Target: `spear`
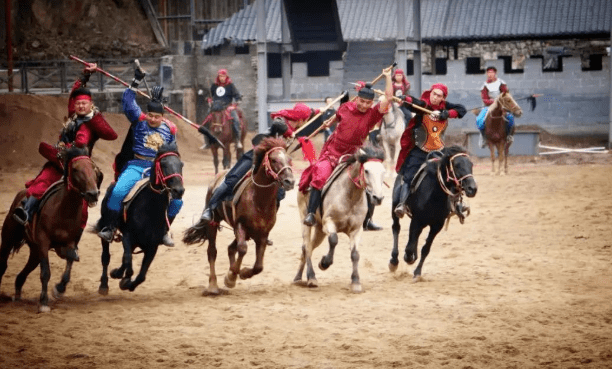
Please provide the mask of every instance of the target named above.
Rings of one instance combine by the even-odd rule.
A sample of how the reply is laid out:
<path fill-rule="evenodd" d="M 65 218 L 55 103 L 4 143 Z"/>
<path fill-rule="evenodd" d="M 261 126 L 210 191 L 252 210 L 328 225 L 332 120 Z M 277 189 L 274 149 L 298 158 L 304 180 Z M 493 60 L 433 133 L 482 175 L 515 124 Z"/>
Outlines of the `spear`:
<path fill-rule="evenodd" d="M 536 98 L 539 97 L 543 96 L 543 94 L 533 94 L 531 95 L 526 97 L 514 99 L 516 101 L 524 100 L 528 100 L 530 104 L 530 110 L 534 112 L 536 105 Z M 477 109 L 481 109 L 487 107 L 487 105 L 482 106 L 477 107 L 469 109 L 466 110 L 474 112 L 474 114 L 478 115 L 477 113 Z"/>
<path fill-rule="evenodd" d="M 410 103 L 395 96 L 392 96 L 393 101 L 399 103 L 400 105 L 404 103 L 409 104 L 410 104 L 412 108 L 415 108 L 422 111 L 423 112 L 428 114 L 432 114 L 433 112 L 427 109 L 415 104 Z M 382 90 L 374 89 L 374 92 L 380 95 L 384 95 L 385 94 Z"/>
<path fill-rule="evenodd" d="M 201 127 L 175 111 L 167 106 L 163 105 L 164 109 L 179 118 L 193 127 L 206 136 L 211 140 L 211 143 L 215 143 L 224 148 L 224 145 L 213 135 L 206 128 L 202 127 L 204 132 L 199 131 Z M 131 87 L 128 83 L 98 67 L 95 67 L 97 71 L 121 84 L 127 87 Z M 91 66 L 91 64 L 75 56 L 70 55 L 70 59 L 74 60 L 87 66 Z M 148 99 L 152 99 L 149 95 L 137 89 L 136 88 L 135 92 L 140 95 L 145 97 Z"/>

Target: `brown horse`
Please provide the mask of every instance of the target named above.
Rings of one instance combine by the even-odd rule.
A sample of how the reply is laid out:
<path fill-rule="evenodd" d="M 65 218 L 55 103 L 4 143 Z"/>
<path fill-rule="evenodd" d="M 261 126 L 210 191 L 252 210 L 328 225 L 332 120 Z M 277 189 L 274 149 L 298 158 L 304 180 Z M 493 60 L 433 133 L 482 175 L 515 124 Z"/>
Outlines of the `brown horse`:
<path fill-rule="evenodd" d="M 230 114 L 230 109 L 236 109 L 240 122 L 240 128 L 241 132 L 240 139 L 241 146 L 244 147 L 244 139 L 246 135 L 246 124 L 244 121 L 242 110 L 235 104 L 231 104 L 227 109 L 215 111 L 213 108 L 203 123 L 206 128 L 210 130 L 213 135 L 224 145 L 223 149 L 223 159 L 222 163 L 224 169 L 229 169 L 231 164 L 231 149 L 230 145 L 236 141 L 234 132 L 232 128 L 232 118 Z M 210 147 L 213 157 L 213 161 L 216 175 L 218 172 L 219 160 L 218 155 L 219 145 L 211 142 Z M 244 149 L 236 147 L 236 157 L 239 158 L 243 155 Z"/>
<path fill-rule="evenodd" d="M 504 174 L 507 174 L 508 170 L 507 158 L 509 149 L 511 142 L 507 142 L 507 132 L 506 128 L 507 124 L 506 112 L 509 111 L 517 118 L 522 115 L 522 110 L 508 91 L 500 94 L 489 108 L 485 120 L 485 131 L 486 141 L 490 151 L 492 166 L 492 172 L 495 172 L 495 150 L 497 150 L 499 162 L 497 173 L 500 176 L 502 164 L 504 168 Z"/>
<path fill-rule="evenodd" d="M 271 138 L 265 138 L 254 150 L 254 167 L 245 180 L 244 189 L 237 199 L 225 202 L 215 210 L 213 222 L 209 223 L 201 220 L 186 231 L 183 240 L 187 245 L 208 240 L 207 254 L 210 267 L 209 284 L 205 294 L 219 295 L 220 291 L 218 287 L 215 266 L 217 252 L 216 245 L 216 237 L 220 221 L 223 220 L 233 227 L 235 238 L 228 248 L 229 263 L 230 267 L 225 279 L 225 287 L 234 288 L 238 274 L 241 279 L 246 279 L 258 274 L 263 270 L 263 260 L 268 240 L 269 233 L 275 224 L 278 204 L 277 196 L 281 187 L 286 191 L 292 190 L 295 184 L 290 158 L 286 151 L 286 144 L 283 139 Z M 247 242 L 250 238 L 256 243 L 256 258 L 253 268 L 241 268 L 242 261 L 247 251 Z M 206 200 L 207 204 L 214 188 L 223 181 L 225 172 L 221 172 L 216 177 L 214 182 L 209 186 Z"/>
<path fill-rule="evenodd" d="M 74 249 L 82 232 L 81 224 L 83 215 L 83 201 L 85 200 L 89 207 L 96 206 L 99 194 L 99 189 L 102 179 L 102 174 L 87 154 L 87 149 L 72 148 L 65 151 L 63 184 L 51 188 L 41 202 L 40 209 L 33 217 L 30 223 L 25 227 L 16 222 L 12 215 L 14 210 L 25 196 L 26 190 L 20 191 L 16 196 L 4 221 L 1 236 L 2 242 L 0 248 L 0 282 L 7 268 L 7 260 L 10 254 L 18 252 L 23 243 L 27 243 L 30 249 L 30 254 L 26 265 L 16 278 L 14 300 L 20 300 L 22 288 L 29 274 L 40 264 L 42 289 L 39 302 L 39 312 L 49 312 L 47 288 L 50 277 L 50 271 L 48 253 L 50 249 L 54 249 L 61 258 L 67 259 L 67 265 L 61 281 L 54 288 L 53 293 L 56 298 L 61 297 L 70 278 L 71 267 L 74 260 L 66 257 L 69 249 Z"/>

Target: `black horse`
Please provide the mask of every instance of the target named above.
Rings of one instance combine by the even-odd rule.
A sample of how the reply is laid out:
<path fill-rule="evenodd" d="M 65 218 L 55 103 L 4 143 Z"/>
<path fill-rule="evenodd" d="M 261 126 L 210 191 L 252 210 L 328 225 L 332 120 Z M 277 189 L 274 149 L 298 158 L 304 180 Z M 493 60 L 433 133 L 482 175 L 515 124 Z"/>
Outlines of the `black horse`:
<path fill-rule="evenodd" d="M 133 291 L 140 284 L 145 281 L 147 271 L 156 254 L 158 248 L 169 227 L 169 221 L 167 215 L 168 206 L 172 198 L 178 199 L 182 198 L 184 191 L 182 173 L 183 165 L 175 143 L 164 145 L 160 148 L 152 165 L 149 183 L 139 192 L 135 196 L 127 207 L 127 216 L 120 220 L 118 228 L 121 232 L 124 252 L 121 267 L 113 270 L 109 273 L 113 279 L 121 279 L 120 284 L 120 289 Z M 103 269 L 99 291 L 102 295 L 108 294 L 108 267 L 110 260 L 109 243 L 102 239 L 102 261 Z M 132 263 L 132 255 L 138 246 L 144 253 L 140 271 L 135 280 L 130 280 L 133 274 Z M 95 227 L 98 232 L 101 228 L 102 221 L 108 214 L 107 201 L 112 191 L 113 183 L 108 189 L 101 207 L 102 217 Z"/>
<path fill-rule="evenodd" d="M 443 227 L 445 222 L 453 213 L 459 216 L 462 224 L 466 209 L 462 209 L 462 197 L 464 193 L 469 197 L 475 197 L 477 190 L 477 185 L 473 177 L 472 170 L 473 165 L 464 149 L 455 145 L 442 149 L 440 157 L 440 152 L 436 152 L 438 156 L 430 154 L 431 159 L 427 161 L 422 178 L 416 189 L 412 190 L 408 200 L 408 206 L 412 215 L 409 231 L 409 238 L 405 251 L 404 260 L 409 264 L 413 264 L 418 258 L 417 244 L 419 236 L 426 226 L 430 226 L 430 231 L 422 250 L 421 260 L 414 272 L 414 278 L 418 278 L 421 274 L 421 270 L 425 259 L 429 253 L 433 240 Z M 389 269 L 395 271 L 398 265 L 398 236 L 401 228 L 398 218 L 392 210 L 393 224 L 392 228 L 394 240 Z M 395 209 L 400 200 L 399 192 L 402 176 L 398 174 L 394 185 L 392 203 L 392 209 Z M 415 177 L 417 183 L 420 177 L 418 173 Z"/>

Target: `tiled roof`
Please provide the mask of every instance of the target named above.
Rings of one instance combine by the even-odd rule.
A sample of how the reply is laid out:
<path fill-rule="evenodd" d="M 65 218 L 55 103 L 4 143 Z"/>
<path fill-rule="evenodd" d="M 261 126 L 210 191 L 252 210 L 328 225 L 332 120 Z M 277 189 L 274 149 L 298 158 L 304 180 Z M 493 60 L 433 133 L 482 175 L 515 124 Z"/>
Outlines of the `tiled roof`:
<path fill-rule="evenodd" d="M 612 1 L 607 0 L 421 0 L 421 16 L 422 22 L 421 33 L 423 41 L 465 41 L 533 38 L 576 37 L 609 34 L 612 26 Z M 336 0 L 340 19 L 344 42 L 363 41 L 390 40 L 396 39 L 397 15 L 397 0 Z M 218 46 L 228 42 L 237 45 L 256 41 L 256 1 L 225 21 L 204 36 L 202 47 L 207 48 Z M 281 43 L 281 20 L 280 16 L 281 0 L 265 0 L 267 42 Z M 405 24 L 407 37 L 413 34 L 412 10 L 413 4 L 412 0 L 406 0 L 405 9 L 407 15 Z"/>

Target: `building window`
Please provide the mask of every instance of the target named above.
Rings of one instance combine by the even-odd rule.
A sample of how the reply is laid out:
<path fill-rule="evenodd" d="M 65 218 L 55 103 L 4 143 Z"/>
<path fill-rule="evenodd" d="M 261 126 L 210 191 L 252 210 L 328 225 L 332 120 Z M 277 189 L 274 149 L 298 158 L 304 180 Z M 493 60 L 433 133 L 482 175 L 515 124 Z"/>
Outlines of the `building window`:
<path fill-rule="evenodd" d="M 541 55 L 532 55 L 531 58 L 534 59 L 542 59 L 542 72 L 563 72 L 563 65 L 562 60 L 563 56 L 546 54 L 545 56 Z"/>
<path fill-rule="evenodd" d="M 314 77 L 329 76 L 330 72 L 329 63 L 334 60 L 342 60 L 342 52 L 338 51 L 322 51 L 318 52 L 309 52 L 298 54 L 291 54 L 291 63 L 307 63 L 307 77 Z"/>
<path fill-rule="evenodd" d="M 235 54 L 239 55 L 244 54 L 250 54 L 249 45 L 243 45 L 245 46 L 241 46 L 235 47 Z"/>
<path fill-rule="evenodd" d="M 481 62 L 480 57 L 467 57 L 466 60 L 466 74 L 484 74 L 485 70 L 481 68 Z"/>
<path fill-rule="evenodd" d="M 512 56 L 500 56 L 497 58 L 503 60 L 504 66 L 504 73 L 507 74 L 524 73 L 524 69 L 513 69 L 512 60 Z"/>
<path fill-rule="evenodd" d="M 603 68 L 602 62 L 603 54 L 590 54 L 583 62 L 582 72 L 583 71 L 601 71 Z"/>
<path fill-rule="evenodd" d="M 405 75 L 407 76 L 411 75 L 410 76 L 414 75 L 414 61 L 411 59 L 407 59 L 406 62 L 406 68 Z"/>
<path fill-rule="evenodd" d="M 281 78 L 282 76 L 282 71 L 281 54 L 279 53 L 268 53 L 267 56 L 268 74 L 268 78 Z"/>
<path fill-rule="evenodd" d="M 447 73 L 447 59 L 445 58 L 436 58 L 435 63 L 435 69 L 436 75 L 446 75 Z"/>

